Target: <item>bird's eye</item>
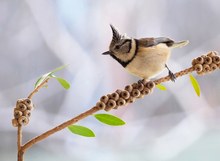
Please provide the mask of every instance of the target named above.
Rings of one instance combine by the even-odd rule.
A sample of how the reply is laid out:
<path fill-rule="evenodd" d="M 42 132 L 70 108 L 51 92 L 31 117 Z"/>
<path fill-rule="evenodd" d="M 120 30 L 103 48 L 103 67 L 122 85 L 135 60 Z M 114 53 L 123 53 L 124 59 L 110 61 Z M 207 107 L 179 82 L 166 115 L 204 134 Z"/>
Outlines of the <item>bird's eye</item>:
<path fill-rule="evenodd" d="M 117 45 L 116 44 L 115 49 L 119 49 L 120 47 L 121 46 Z"/>

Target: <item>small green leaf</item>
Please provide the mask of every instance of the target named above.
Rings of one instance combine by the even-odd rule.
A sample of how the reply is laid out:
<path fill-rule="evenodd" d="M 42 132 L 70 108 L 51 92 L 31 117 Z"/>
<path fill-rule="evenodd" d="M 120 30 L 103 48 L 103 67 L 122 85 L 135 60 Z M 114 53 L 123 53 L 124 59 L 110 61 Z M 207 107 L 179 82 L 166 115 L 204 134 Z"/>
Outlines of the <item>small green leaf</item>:
<path fill-rule="evenodd" d="M 69 82 L 64 79 L 59 77 L 57 77 L 53 75 L 54 78 L 58 80 L 57 81 L 62 85 L 63 89 L 64 87 L 67 91 L 70 87 L 70 84 L 68 83 Z"/>
<path fill-rule="evenodd" d="M 34 88 L 36 88 L 43 82 L 47 79 L 52 77 L 52 75 L 56 72 L 65 68 L 66 67 L 68 66 L 66 65 L 62 65 L 64 66 L 61 66 L 53 70 L 52 71 L 45 74 L 40 77 L 36 82 L 34 86 Z"/>
<path fill-rule="evenodd" d="M 63 69 L 67 67 L 69 65 L 65 65 L 61 66 L 55 69 L 50 72 L 52 74 Z"/>
<path fill-rule="evenodd" d="M 56 77 L 58 78 L 56 78 L 59 82 L 65 89 L 69 89 L 70 87 L 70 86 L 69 82 L 62 78 Z"/>
<path fill-rule="evenodd" d="M 43 75 L 36 81 L 36 82 L 34 86 L 34 88 L 36 88 L 43 82 L 48 78 L 51 77 L 50 74 L 51 73 L 47 73 Z"/>
<path fill-rule="evenodd" d="M 161 84 L 157 84 L 156 87 L 160 90 L 164 91 L 168 89 L 163 85 Z"/>
<path fill-rule="evenodd" d="M 115 116 L 108 114 L 95 114 L 94 117 L 101 122 L 108 125 L 115 126 L 120 126 L 125 124 L 125 122 L 119 118 Z"/>
<path fill-rule="evenodd" d="M 68 128 L 72 133 L 83 136 L 88 137 L 95 137 L 95 136 L 94 132 L 90 129 L 86 127 L 78 125 L 72 125 L 68 126 Z"/>
<path fill-rule="evenodd" d="M 191 83 L 198 97 L 199 95 L 200 97 L 200 86 L 198 82 L 195 77 L 191 74 L 189 75 Z"/>

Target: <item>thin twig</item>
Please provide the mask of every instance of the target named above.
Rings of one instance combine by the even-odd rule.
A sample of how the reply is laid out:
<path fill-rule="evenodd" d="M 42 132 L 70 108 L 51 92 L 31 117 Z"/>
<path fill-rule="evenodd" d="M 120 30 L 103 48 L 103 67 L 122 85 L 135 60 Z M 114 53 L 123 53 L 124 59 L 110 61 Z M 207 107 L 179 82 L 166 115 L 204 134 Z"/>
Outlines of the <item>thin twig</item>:
<path fill-rule="evenodd" d="M 19 161 L 21 161 L 25 160 L 23 158 L 24 152 L 22 146 L 23 148 L 22 143 L 22 125 L 19 124 L 18 126 L 17 133 L 17 160 Z M 45 80 L 30 93 L 28 97 L 30 99 L 32 98 L 34 94 L 38 92 L 40 88 L 41 88 L 48 82 L 49 78 L 48 78 Z"/>
<path fill-rule="evenodd" d="M 22 141 L 22 126 L 20 125 L 18 125 L 17 134 L 17 145 L 18 153 L 17 151 L 18 155 L 17 153 L 18 157 L 17 155 L 18 159 L 17 157 L 18 161 L 23 161 L 23 154 L 21 153 Z"/>
<path fill-rule="evenodd" d="M 20 149 L 20 148 L 22 145 L 21 146 L 22 142 L 22 126 L 20 125 L 18 125 L 17 136 L 17 148 Z"/>
<path fill-rule="evenodd" d="M 22 148 L 22 151 L 25 152 L 25 150 L 29 148 L 33 145 L 42 140 L 59 131 L 60 131 L 65 128 L 69 126 L 70 125 L 71 125 L 88 116 L 92 115 L 92 114 L 97 112 L 97 111 L 101 110 L 101 109 L 95 106 L 96 107 L 94 107 L 87 111 L 79 115 L 78 116 L 71 119 L 55 127 L 40 135 L 35 138 L 34 138 L 25 144 L 24 145 Z"/>
<path fill-rule="evenodd" d="M 175 78 L 182 77 L 180 76 L 186 75 L 193 72 L 195 70 L 193 69 L 195 68 L 192 67 L 188 68 L 179 72 L 178 72 L 174 74 L 175 76 Z M 171 80 L 170 76 L 165 76 L 167 77 L 163 77 L 156 80 L 154 80 L 155 84 L 158 84 L 169 81 Z"/>
<path fill-rule="evenodd" d="M 38 92 L 40 88 L 41 88 L 46 84 L 49 82 L 47 81 L 51 78 L 48 78 L 44 81 L 31 92 L 28 97 L 30 100 L 32 98 L 34 94 Z"/>

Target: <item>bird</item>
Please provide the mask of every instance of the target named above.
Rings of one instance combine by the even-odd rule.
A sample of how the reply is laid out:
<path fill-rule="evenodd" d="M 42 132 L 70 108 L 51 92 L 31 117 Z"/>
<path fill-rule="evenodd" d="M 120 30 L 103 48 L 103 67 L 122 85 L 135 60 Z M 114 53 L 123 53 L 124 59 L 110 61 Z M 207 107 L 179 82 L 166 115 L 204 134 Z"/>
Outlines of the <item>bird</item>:
<path fill-rule="evenodd" d="M 154 78 L 159 74 L 166 68 L 168 71 L 169 76 L 172 81 L 175 81 L 175 76 L 171 70 L 168 67 L 167 63 L 169 59 L 171 54 L 171 50 L 174 48 L 182 47 L 188 44 L 190 42 L 187 40 L 177 42 L 169 38 L 165 37 L 156 37 L 142 38 L 138 39 L 129 37 L 125 34 L 120 34 L 118 30 L 114 26 L 110 24 L 112 32 L 112 38 L 111 42 L 109 46 L 109 50 L 101 54 L 109 55 L 119 63 L 130 73 L 140 78 L 150 80 Z"/>

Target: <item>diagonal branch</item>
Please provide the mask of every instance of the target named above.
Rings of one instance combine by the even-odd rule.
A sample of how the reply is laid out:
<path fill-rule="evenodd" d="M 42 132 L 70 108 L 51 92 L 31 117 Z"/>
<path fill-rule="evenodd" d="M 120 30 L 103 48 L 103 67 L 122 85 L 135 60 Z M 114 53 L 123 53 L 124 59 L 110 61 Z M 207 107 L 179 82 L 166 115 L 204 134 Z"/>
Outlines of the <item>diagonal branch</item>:
<path fill-rule="evenodd" d="M 18 127 L 18 161 L 23 161 L 23 155 L 26 150 L 31 147 L 35 144 L 43 140 L 57 132 L 62 130 L 67 127 L 101 110 L 108 111 L 112 109 L 116 109 L 121 106 L 123 106 L 129 103 L 133 103 L 137 99 L 141 98 L 146 95 L 152 93 L 153 88 L 158 84 L 172 80 L 169 76 L 166 76 L 153 81 L 145 80 L 140 80 L 137 82 L 127 86 L 122 90 L 116 90 L 116 92 L 102 96 L 95 106 L 83 113 L 65 122 L 64 122 L 57 126 L 34 138 L 29 141 L 22 146 L 22 129 L 20 124 Z M 193 66 L 179 72 L 175 73 L 176 78 L 186 75 L 195 71 L 200 75 L 204 75 L 205 74 L 213 71 L 220 68 L 220 58 L 216 52 L 211 52 L 206 55 L 203 55 L 197 58 L 192 61 L 192 65 Z M 34 94 L 48 82 L 49 78 L 44 81 L 36 88 L 32 91 L 28 97 L 28 100 L 32 98 Z"/>
<path fill-rule="evenodd" d="M 103 109 L 103 108 L 99 106 L 95 106 L 89 110 L 79 115 L 78 116 L 71 119 L 55 127 L 40 135 L 27 142 L 27 143 L 22 146 L 21 150 L 24 152 L 29 148 L 35 144 L 45 139 L 51 135 L 57 132 L 62 130 L 67 127 L 95 113 L 98 111 Z M 182 71 L 175 73 L 176 78 L 180 77 L 181 76 L 185 75 L 194 71 L 193 66 Z M 170 79 L 170 77 L 168 76 L 161 78 L 154 81 L 155 83 L 156 84 L 157 84 L 171 80 Z"/>
<path fill-rule="evenodd" d="M 84 118 L 89 116 L 98 111 L 101 110 L 100 108 L 95 106 L 96 107 L 94 107 L 87 111 L 79 115 L 78 116 L 71 119 L 55 127 L 40 135 L 27 142 L 27 143 L 22 146 L 21 150 L 24 152 L 25 152 L 25 150 L 29 148 L 33 145 L 42 140 L 43 140 L 49 136 L 57 132 L 62 130 L 70 125 L 71 125 L 79 121 L 80 120 L 84 119 Z"/>

